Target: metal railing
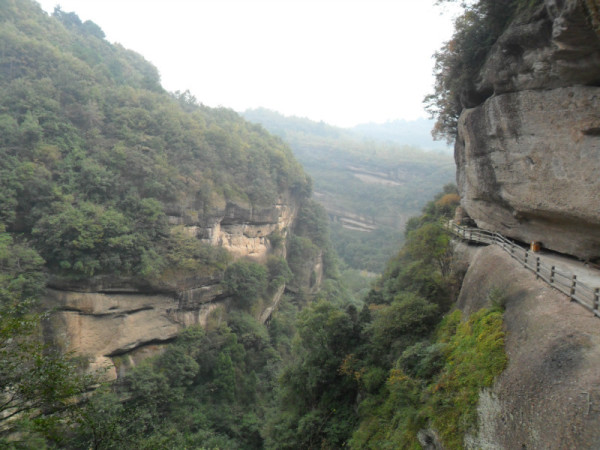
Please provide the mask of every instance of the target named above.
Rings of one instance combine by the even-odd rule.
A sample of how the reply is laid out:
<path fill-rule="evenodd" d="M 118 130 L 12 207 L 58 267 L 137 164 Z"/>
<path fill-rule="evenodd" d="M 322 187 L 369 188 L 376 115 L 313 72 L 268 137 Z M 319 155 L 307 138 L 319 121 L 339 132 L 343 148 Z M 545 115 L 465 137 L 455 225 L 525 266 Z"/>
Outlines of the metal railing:
<path fill-rule="evenodd" d="M 499 233 L 473 228 L 461 226 L 452 221 L 446 223 L 446 228 L 462 239 L 480 243 L 498 245 L 503 249 L 513 258 L 518 261 L 526 268 L 532 271 L 538 279 L 542 279 L 551 286 L 566 295 L 572 300 L 580 304 L 593 313 L 596 317 L 600 317 L 600 287 L 589 287 L 584 283 L 578 280 L 575 274 L 562 272 L 556 269 L 555 265 L 549 266 L 542 261 L 540 257 L 528 249 L 516 244 Z"/>

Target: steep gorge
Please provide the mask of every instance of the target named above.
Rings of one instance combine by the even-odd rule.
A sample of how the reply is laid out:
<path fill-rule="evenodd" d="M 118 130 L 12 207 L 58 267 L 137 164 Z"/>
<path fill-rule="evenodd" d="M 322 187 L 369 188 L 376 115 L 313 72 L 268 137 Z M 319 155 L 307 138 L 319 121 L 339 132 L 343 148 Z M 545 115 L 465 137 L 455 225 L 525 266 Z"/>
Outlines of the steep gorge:
<path fill-rule="evenodd" d="M 137 360 L 160 352 L 160 344 L 173 340 L 183 328 L 194 325 L 205 326 L 210 314 L 221 308 L 221 314 L 229 308 L 230 296 L 221 283 L 224 274 L 204 275 L 200 272 L 191 277 L 181 278 L 176 276 L 163 278 L 159 283 L 130 277 L 98 277 L 79 282 L 68 282 L 56 278 L 50 281 L 44 305 L 53 311 L 48 330 L 53 340 L 65 348 L 89 359 L 91 369 L 106 369 L 105 378 L 114 379 L 118 374 L 118 366 L 127 367 L 134 366 Z M 217 215 L 192 219 L 188 217 L 169 215 L 170 222 L 176 225 L 184 225 L 186 233 L 211 245 L 224 249 L 236 259 L 242 258 L 264 263 L 269 254 L 286 255 L 285 241 L 297 218 L 297 200 L 289 196 L 271 207 L 256 212 L 230 203 Z M 282 296 L 285 285 L 271 294 L 270 299 L 255 314 L 262 323 L 266 321 Z M 274 250 L 269 239 L 274 232 L 280 234 L 284 243 Z M 311 261 L 311 269 L 320 265 L 320 261 Z"/>

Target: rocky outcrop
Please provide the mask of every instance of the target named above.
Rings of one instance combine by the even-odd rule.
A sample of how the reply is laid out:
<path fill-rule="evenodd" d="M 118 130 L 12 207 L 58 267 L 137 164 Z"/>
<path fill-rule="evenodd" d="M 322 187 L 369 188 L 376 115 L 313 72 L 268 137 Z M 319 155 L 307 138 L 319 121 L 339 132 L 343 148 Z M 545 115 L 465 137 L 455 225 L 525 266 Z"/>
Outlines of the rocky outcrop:
<path fill-rule="evenodd" d="M 56 278 L 50 280 L 45 303 L 53 312 L 46 326 L 49 338 L 62 347 L 87 358 L 92 369 L 105 370 L 106 379 L 114 379 L 126 368 L 135 365 L 137 361 L 160 352 L 164 344 L 174 339 L 183 328 L 194 325 L 205 326 L 210 314 L 217 309 L 227 307 L 229 300 L 220 283 L 222 274 L 199 274 L 192 277 L 169 280 L 145 280 L 113 276 L 97 277 L 81 282 Z M 261 261 L 273 250 L 268 236 L 277 231 L 279 239 L 284 238 L 296 217 L 297 207 L 293 198 L 286 196 L 270 208 L 257 210 L 230 202 L 221 209 L 213 210 L 212 215 L 194 213 L 189 208 L 176 214 L 170 210 L 170 220 L 173 226 L 183 226 L 188 233 L 213 245 L 225 248 L 236 258 L 243 257 Z M 257 319 L 267 321 L 283 294 L 283 285 L 265 305 L 265 310 L 259 312 Z M 285 243 L 277 251 L 285 253 Z"/>
<path fill-rule="evenodd" d="M 491 93 L 498 95 L 509 92 L 532 90 L 545 90 L 577 85 L 597 85 L 600 81 L 600 40 L 592 25 L 591 12 L 585 7 L 586 0 L 545 0 L 542 5 L 532 12 L 525 12 L 515 19 L 494 45 L 480 73 L 480 79 L 476 87 L 478 94 Z"/>
<path fill-rule="evenodd" d="M 172 225 L 183 225 L 189 234 L 215 246 L 223 247 L 235 257 L 246 257 L 259 261 L 263 261 L 270 249 L 268 236 L 276 231 L 285 232 L 292 224 L 297 212 L 297 206 L 293 198 L 287 193 L 279 198 L 277 202 L 270 207 L 257 208 L 238 202 L 229 201 L 221 208 L 213 208 L 210 212 L 205 214 L 191 208 L 192 204 L 185 208 L 180 205 L 172 205 L 168 208 L 169 220 Z"/>
<path fill-rule="evenodd" d="M 508 366 L 490 389 L 481 393 L 478 406 L 478 432 L 466 439 L 465 447 L 472 449 L 529 449 L 600 448 L 600 374 L 597 370 L 600 364 L 600 334 L 597 317 L 541 281 L 496 245 L 463 251 L 462 256 L 470 258 L 470 265 L 465 276 L 457 305 L 466 315 L 490 304 L 488 294 L 493 290 L 504 295 L 505 348 L 508 358 Z"/>
<path fill-rule="evenodd" d="M 216 284 L 198 287 L 170 295 L 138 292 L 88 292 L 64 291 L 48 288 L 45 300 L 47 306 L 51 307 L 54 312 L 50 318 L 49 329 L 55 343 L 89 359 L 92 369 L 105 368 L 107 379 L 114 379 L 117 374 L 114 358 L 140 349 L 147 346 L 167 342 L 175 338 L 182 328 L 193 325 L 204 326 L 210 313 L 227 300 L 217 279 Z"/>
<path fill-rule="evenodd" d="M 294 274 L 293 278 L 286 286 L 286 290 L 295 294 L 313 294 L 317 293 L 321 285 L 324 275 L 324 270 L 323 251 L 320 249 L 313 248 L 308 251 L 305 251 L 300 254 L 293 254 L 289 260 L 290 268 Z"/>
<path fill-rule="evenodd" d="M 510 237 L 524 241 L 540 240 L 545 247 L 585 259 L 600 258 L 600 114 L 600 39 L 590 24 L 590 17 L 583 1 L 567 0 L 547 0 L 537 10 L 514 21 L 494 46 L 481 72 L 475 97 L 489 97 L 483 103 L 463 111 L 459 120 L 458 137 L 455 148 L 457 178 L 463 206 L 479 227 L 500 232 Z"/>

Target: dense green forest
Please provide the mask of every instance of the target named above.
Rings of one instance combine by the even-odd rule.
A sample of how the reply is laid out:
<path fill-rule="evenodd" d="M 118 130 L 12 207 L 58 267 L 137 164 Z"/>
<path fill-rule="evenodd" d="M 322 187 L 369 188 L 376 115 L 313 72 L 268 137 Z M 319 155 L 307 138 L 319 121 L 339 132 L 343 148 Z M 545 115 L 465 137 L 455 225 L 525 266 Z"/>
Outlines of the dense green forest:
<path fill-rule="evenodd" d="M 279 136 L 292 147 L 295 155 L 312 178 L 316 197 L 325 207 L 330 215 L 337 216 L 347 214 L 359 216 L 376 226 L 376 231 L 368 232 L 354 230 L 343 224 L 332 223 L 332 237 L 335 249 L 343 262 L 352 269 L 380 273 L 388 260 L 402 243 L 404 226 L 409 217 L 416 214 L 441 186 L 454 179 L 454 165 L 450 155 L 424 151 L 419 148 L 398 144 L 399 137 L 381 141 L 364 136 L 378 136 L 378 130 L 367 126 L 362 132 L 338 128 L 297 117 L 286 117 L 278 113 L 264 109 L 244 111 L 244 118 L 262 125 L 271 132 Z"/>
<path fill-rule="evenodd" d="M 83 277 L 107 273 L 140 275 L 151 278 L 167 267 L 185 266 L 182 255 L 191 252 L 199 266 L 223 269 L 227 256 L 213 249 L 186 241 L 185 236 L 167 232 L 167 214 L 173 210 L 203 216 L 221 208 L 227 200 L 257 207 L 272 204 L 281 191 L 290 190 L 302 197 L 311 192 L 306 176 L 286 145 L 257 126 L 249 124 L 231 110 L 203 108 L 189 93 L 166 94 L 160 85 L 157 70 L 138 54 L 104 41 L 101 29 L 90 21 L 82 23 L 75 14 L 56 10 L 52 20 L 33 2 L 5 0 L 0 10 L 2 53 L 0 65 L 0 175 L 2 180 L 0 200 L 0 220 L 9 232 L 16 232 L 26 236 L 41 255 L 52 272 L 71 277 Z"/>
<path fill-rule="evenodd" d="M 232 110 L 205 108 L 188 93 L 168 93 L 161 87 L 157 69 L 135 52 L 107 42 L 99 25 L 57 7 L 51 17 L 31 0 L 1 0 L 0 5 L 0 283 L 0 379 L 2 390 L 0 405 L 0 441 L 6 445 L 42 448 L 45 438 L 64 446 L 52 429 L 69 436 L 62 424 L 89 423 L 85 417 L 73 416 L 73 399 L 95 382 L 89 375 L 77 375 L 87 362 L 42 344 L 41 335 L 49 313 L 40 309 L 46 283 L 84 283 L 97 276 L 141 280 L 147 285 L 171 288 L 187 276 L 215 276 L 234 300 L 241 289 L 255 288 L 254 298 L 245 297 L 241 311 L 248 311 L 280 284 L 295 277 L 282 258 L 271 257 L 266 265 L 235 263 L 225 250 L 210 246 L 169 224 L 169 216 L 193 217 L 198 222 L 223 210 L 227 203 L 258 209 L 271 205 L 285 192 L 294 197 L 306 216 L 323 214 L 310 200 L 310 181 L 286 144 L 259 126 L 248 123 Z M 298 231 L 296 253 L 303 254 L 319 235 L 308 224 Z M 326 273 L 336 270 L 329 263 L 327 245 L 321 245 Z"/>
<path fill-rule="evenodd" d="M 0 0 L 0 448 L 144 449 L 201 448 L 214 449 L 419 448 L 417 433 L 434 428 L 447 448 L 461 448 L 463 436 L 475 427 L 477 395 L 503 369 L 502 292 L 489 292 L 494 308 L 482 310 L 468 318 L 451 309 L 463 275 L 455 269 L 450 237 L 441 224 L 451 217 L 459 199 L 451 184 L 435 195 L 452 166 L 417 150 L 398 147 L 337 140 L 336 130 L 321 124 L 322 140 L 316 140 L 312 122 L 310 132 L 297 131 L 295 143 L 304 142 L 308 170 L 321 164 L 358 165 L 362 171 L 385 172 L 392 180 L 405 175 L 402 189 L 390 194 L 374 185 L 370 193 L 383 201 L 381 214 L 361 199 L 359 214 L 386 215 L 386 209 L 401 208 L 421 214 L 404 222 L 402 247 L 385 244 L 395 254 L 363 297 L 355 294 L 365 287 L 351 285 L 352 275 L 342 276 L 330 241 L 327 211 L 311 198 L 311 183 L 285 142 L 229 110 L 205 108 L 188 93 L 167 93 L 161 87 L 157 70 L 136 53 L 105 41 L 100 26 L 57 8 L 51 18 L 30 0 Z M 88 373 L 86 357 L 63 353 L 43 339 L 51 312 L 42 308 L 47 282 L 87 283 L 99 276 L 142 280 L 152 287 L 197 274 L 217 276 L 230 300 L 229 307 L 209 316 L 205 327 L 189 326 L 157 355 L 121 373 L 116 382 L 104 382 L 100 374 Z M 287 259 L 272 254 L 264 264 L 238 260 L 169 224 L 169 215 L 208 217 L 229 203 L 258 208 L 272 204 L 285 191 L 298 198 L 298 219 L 289 237 Z M 289 288 L 267 326 L 256 321 L 256 311 L 284 282 Z M 307 290 L 302 286 L 316 284 L 316 274 L 307 261 L 322 258 L 324 275 L 319 289 Z M 333 189 L 341 173 L 330 170 L 330 180 L 315 181 L 316 190 Z M 283 244 L 281 234 L 269 236 L 273 249 Z M 352 241 L 339 230 L 339 240 Z"/>

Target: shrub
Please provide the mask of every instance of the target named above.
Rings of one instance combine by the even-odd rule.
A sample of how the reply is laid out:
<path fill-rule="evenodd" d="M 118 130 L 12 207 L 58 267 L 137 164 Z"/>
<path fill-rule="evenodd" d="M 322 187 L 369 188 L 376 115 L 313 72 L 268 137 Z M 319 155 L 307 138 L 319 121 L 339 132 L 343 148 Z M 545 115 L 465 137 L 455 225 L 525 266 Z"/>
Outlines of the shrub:
<path fill-rule="evenodd" d="M 264 266 L 253 262 L 240 260 L 232 264 L 226 269 L 223 281 L 223 284 L 234 299 L 236 306 L 247 310 L 261 297 L 266 293 L 267 283 L 267 272 Z"/>

